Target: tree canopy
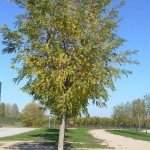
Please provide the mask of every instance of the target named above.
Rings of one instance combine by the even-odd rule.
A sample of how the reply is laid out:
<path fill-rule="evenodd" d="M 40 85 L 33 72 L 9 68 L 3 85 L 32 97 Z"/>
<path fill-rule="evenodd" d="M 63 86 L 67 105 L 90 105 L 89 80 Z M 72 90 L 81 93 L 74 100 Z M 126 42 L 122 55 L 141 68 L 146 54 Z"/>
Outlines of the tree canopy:
<path fill-rule="evenodd" d="M 31 103 L 27 104 L 24 108 L 22 112 L 22 122 L 23 122 L 25 126 L 35 126 L 33 127 L 37 126 L 40 126 L 43 122 L 43 120 L 45 116 L 45 112 L 41 107 L 39 104 L 34 103 Z"/>
<path fill-rule="evenodd" d="M 89 98 L 97 105 L 102 105 L 101 100 L 108 100 L 108 94 L 107 89 L 115 90 L 114 83 L 114 79 L 120 78 L 120 74 L 128 74 L 129 72 L 118 66 L 128 63 L 135 63 L 137 62 L 130 59 L 131 54 L 136 53 L 136 51 L 123 51 L 119 52 L 118 48 L 126 41 L 118 36 L 116 30 L 118 27 L 118 23 L 121 19 L 118 15 L 118 8 L 124 3 L 122 2 L 113 9 L 107 9 L 107 6 L 111 4 L 112 0 L 98 0 L 94 1 L 86 0 L 81 1 L 71 0 L 62 1 L 44 0 L 14 0 L 20 7 L 25 9 L 25 13 L 17 16 L 16 27 L 16 31 L 11 31 L 5 24 L 1 29 L 3 36 L 3 42 L 6 46 L 2 52 L 7 53 L 16 52 L 16 58 L 14 58 L 12 67 L 16 68 L 18 72 L 18 77 L 14 80 L 18 82 L 25 78 L 29 80 L 23 89 L 34 97 L 34 99 L 39 100 L 45 105 L 50 107 L 54 113 L 61 114 L 65 113 L 77 115 L 83 107 L 86 110 Z M 20 67 L 13 65 L 20 63 Z"/>
<path fill-rule="evenodd" d="M 5 105 L 6 104 L 2 103 L 0 105 L 0 118 L 4 118 L 5 116 Z"/>
<path fill-rule="evenodd" d="M 118 10 L 125 3 L 122 1 L 117 5 L 114 8 L 112 4 L 113 0 L 57 0 L 12 0 L 24 9 L 24 13 L 17 16 L 17 21 L 15 22 L 16 30 L 11 30 L 5 25 L 0 29 L 3 36 L 3 43 L 6 46 L 3 50 L 4 53 L 10 53 L 15 52 L 16 56 L 13 60 L 12 67 L 16 69 L 18 73 L 18 77 L 14 81 L 19 82 L 26 77 L 27 82 L 23 89 L 23 90 L 33 96 L 34 99 L 39 101 L 44 105 L 50 108 L 53 113 L 62 117 L 65 114 L 69 116 L 77 116 L 81 110 L 86 111 L 89 99 L 98 106 L 103 106 L 108 99 L 109 98 L 108 89 L 115 90 L 114 81 L 122 76 L 122 74 L 128 74 L 131 72 L 124 69 L 124 64 L 135 64 L 138 62 L 131 59 L 131 55 L 137 53 L 137 51 L 123 51 L 118 49 L 126 40 L 117 36 L 117 31 L 118 25 L 121 19 Z"/>

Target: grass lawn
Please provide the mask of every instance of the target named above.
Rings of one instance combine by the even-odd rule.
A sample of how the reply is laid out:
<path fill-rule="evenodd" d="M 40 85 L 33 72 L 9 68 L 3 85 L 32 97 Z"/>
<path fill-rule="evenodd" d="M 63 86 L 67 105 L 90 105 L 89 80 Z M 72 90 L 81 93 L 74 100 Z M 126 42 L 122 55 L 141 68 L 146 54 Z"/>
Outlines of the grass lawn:
<path fill-rule="evenodd" d="M 67 147 L 74 148 L 108 148 L 107 146 L 101 145 L 102 141 L 99 140 L 92 137 L 88 132 L 89 129 L 68 129 L 65 134 L 65 142 Z M 52 129 L 42 128 L 40 129 L 39 129 L 24 133 L 12 136 L 0 138 L 0 141 L 28 141 L 45 142 L 50 142 L 57 145 L 59 133 L 59 129 Z"/>
<path fill-rule="evenodd" d="M 119 135 L 132 138 L 137 140 L 150 141 L 150 134 L 148 133 L 146 134 L 145 132 L 133 130 L 107 130 L 107 132 L 109 132 L 113 134 Z"/>

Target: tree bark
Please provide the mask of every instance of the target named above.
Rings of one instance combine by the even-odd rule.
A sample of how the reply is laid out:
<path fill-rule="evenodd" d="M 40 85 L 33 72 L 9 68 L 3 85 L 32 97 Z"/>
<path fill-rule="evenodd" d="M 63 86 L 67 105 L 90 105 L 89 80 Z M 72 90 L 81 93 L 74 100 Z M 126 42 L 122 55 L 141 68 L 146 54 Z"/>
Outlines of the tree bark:
<path fill-rule="evenodd" d="M 65 130 L 65 126 L 66 122 L 65 124 L 66 120 L 66 116 L 67 115 L 63 114 L 60 127 L 59 134 L 58 148 L 58 150 L 63 150 L 64 148 L 64 140 Z"/>
<path fill-rule="evenodd" d="M 146 133 L 147 135 L 148 125 L 148 114 L 146 117 Z"/>

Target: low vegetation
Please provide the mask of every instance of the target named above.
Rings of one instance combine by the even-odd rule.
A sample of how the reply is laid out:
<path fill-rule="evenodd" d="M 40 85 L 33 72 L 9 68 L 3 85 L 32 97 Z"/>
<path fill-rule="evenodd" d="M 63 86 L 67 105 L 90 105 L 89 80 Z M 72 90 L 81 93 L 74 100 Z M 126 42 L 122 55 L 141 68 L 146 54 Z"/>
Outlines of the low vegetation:
<path fill-rule="evenodd" d="M 99 140 L 92 137 L 88 132 L 89 129 L 68 129 L 66 130 L 65 141 L 65 145 L 66 145 L 70 148 L 99 148 L 103 149 L 104 148 L 108 148 L 108 147 L 101 145 L 102 141 Z M 12 136 L 1 138 L 0 137 L 0 141 L 28 141 L 43 142 L 47 142 L 57 145 L 59 134 L 59 129 L 52 129 L 43 128 L 39 129 L 24 133 Z"/>
<path fill-rule="evenodd" d="M 137 140 L 150 141 L 150 133 L 145 134 L 147 133 L 141 131 L 140 129 L 140 131 L 134 130 L 108 130 L 106 131 L 116 135 L 119 135 L 127 137 L 132 138 Z"/>

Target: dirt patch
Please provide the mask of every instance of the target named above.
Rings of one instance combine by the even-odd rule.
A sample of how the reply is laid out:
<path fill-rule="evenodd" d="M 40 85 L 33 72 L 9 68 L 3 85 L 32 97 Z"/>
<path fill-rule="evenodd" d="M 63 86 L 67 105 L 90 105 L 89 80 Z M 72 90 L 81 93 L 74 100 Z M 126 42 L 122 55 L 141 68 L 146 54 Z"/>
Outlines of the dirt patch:
<path fill-rule="evenodd" d="M 150 142 L 146 141 L 139 140 L 135 140 L 131 138 L 124 137 L 122 136 L 116 135 L 109 133 L 102 129 L 97 129 L 99 130 L 92 130 L 88 132 L 93 135 L 93 137 L 103 140 L 105 141 L 103 142 L 109 145 L 109 146 L 114 148 L 116 150 L 150 150 Z"/>

